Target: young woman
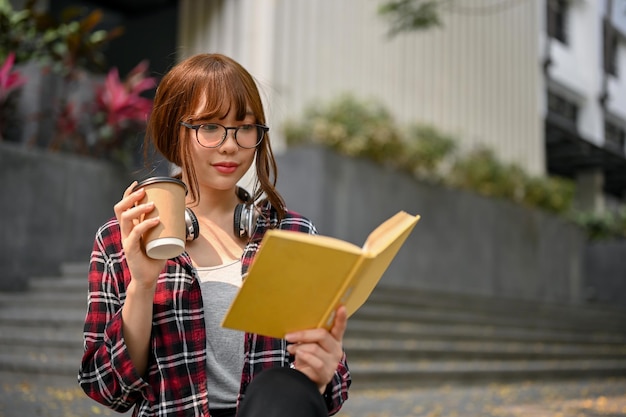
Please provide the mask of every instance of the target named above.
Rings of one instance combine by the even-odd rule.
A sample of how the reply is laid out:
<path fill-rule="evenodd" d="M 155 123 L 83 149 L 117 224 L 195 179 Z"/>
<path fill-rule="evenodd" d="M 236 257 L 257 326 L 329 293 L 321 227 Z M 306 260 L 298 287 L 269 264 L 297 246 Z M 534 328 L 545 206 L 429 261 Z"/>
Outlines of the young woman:
<path fill-rule="evenodd" d="M 243 67 L 230 58 L 217 54 L 199 54 L 181 62 L 165 75 L 158 87 L 146 137 L 167 160 L 181 168 L 180 178 L 188 186 L 187 205 L 194 213 L 199 226 L 198 238 L 188 242 L 182 255 L 166 261 L 148 258 L 141 244 L 141 235 L 158 224 L 159 219 L 141 221 L 142 216 L 154 209 L 153 203 L 139 204 L 145 193 L 131 184 L 114 208 L 115 216 L 97 231 L 90 263 L 88 309 L 84 329 L 84 352 L 78 382 L 89 396 L 117 411 L 124 412 L 134 406 L 134 416 L 314 416 L 335 414 L 347 398 L 347 391 L 351 381 L 342 344 L 347 319 L 344 307 L 339 307 L 332 330 L 314 329 L 292 333 L 282 340 L 220 328 L 222 318 L 246 274 L 265 232 L 273 227 L 314 234 L 317 230 L 309 220 L 287 209 L 275 186 L 276 165 L 271 148 L 261 99 L 253 78 Z M 257 179 L 251 198 L 255 220 L 252 229 L 243 234 L 234 228 L 234 212 L 247 202 L 236 185 L 254 161 Z"/>

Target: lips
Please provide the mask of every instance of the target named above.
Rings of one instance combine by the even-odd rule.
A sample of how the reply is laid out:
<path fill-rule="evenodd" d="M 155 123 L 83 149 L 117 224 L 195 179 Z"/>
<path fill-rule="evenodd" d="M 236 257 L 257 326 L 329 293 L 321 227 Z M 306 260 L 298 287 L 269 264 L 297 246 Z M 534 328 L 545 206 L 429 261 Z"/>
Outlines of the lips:
<path fill-rule="evenodd" d="M 239 164 L 232 162 L 217 162 L 219 163 L 214 163 L 213 166 L 217 171 L 224 174 L 228 174 L 232 173 L 236 171 L 239 165 Z"/>

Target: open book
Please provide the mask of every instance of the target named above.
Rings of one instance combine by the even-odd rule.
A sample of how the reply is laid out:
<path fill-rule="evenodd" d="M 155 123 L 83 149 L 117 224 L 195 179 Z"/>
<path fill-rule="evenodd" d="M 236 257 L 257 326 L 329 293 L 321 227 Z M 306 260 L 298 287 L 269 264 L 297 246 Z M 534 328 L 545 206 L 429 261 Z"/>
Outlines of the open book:
<path fill-rule="evenodd" d="M 282 230 L 271 230 L 266 232 L 258 252 L 239 291 L 222 323 L 223 327 L 279 338 L 283 338 L 288 332 L 323 327 L 331 329 L 336 308 L 340 305 L 345 305 L 349 317 L 363 305 L 420 218 L 401 211 L 384 222 L 371 232 L 362 248 L 337 238 Z"/>

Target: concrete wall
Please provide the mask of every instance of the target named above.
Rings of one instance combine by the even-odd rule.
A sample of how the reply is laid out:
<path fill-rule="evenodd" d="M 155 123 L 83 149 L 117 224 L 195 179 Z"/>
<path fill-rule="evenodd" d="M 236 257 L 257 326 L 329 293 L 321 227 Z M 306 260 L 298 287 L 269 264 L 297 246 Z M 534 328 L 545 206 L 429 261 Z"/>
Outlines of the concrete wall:
<path fill-rule="evenodd" d="M 593 303 L 611 304 L 620 305 L 626 307 L 626 256 L 626 239 L 619 240 L 594 242 L 587 245 L 584 259 L 585 293 L 588 300 Z"/>
<path fill-rule="evenodd" d="M 588 245 L 581 229 L 554 216 L 510 203 L 416 182 L 409 177 L 366 161 L 342 157 L 324 148 L 303 147 L 291 149 L 277 158 L 279 166 L 278 185 L 290 208 L 299 211 L 313 220 L 321 233 L 345 239 L 359 245 L 363 244 L 369 233 L 382 221 L 401 210 L 423 216 L 381 281 L 381 285 L 570 303 L 584 302 L 590 294 L 595 302 L 626 305 L 624 282 L 626 267 L 623 258 L 626 242 L 608 242 Z M 24 149 L 0 142 L 0 220 L 0 290 L 25 288 L 28 278 L 35 276 L 55 277 L 61 263 L 68 261 L 87 262 L 97 227 L 113 215 L 113 206 L 131 180 L 130 175 L 112 165 L 90 159 Z"/>
<path fill-rule="evenodd" d="M 95 160 L 25 149 L 11 144 L 0 143 L 0 222 L 0 263 L 2 270 L 0 277 L 0 289 L 23 289 L 29 276 L 55 276 L 61 263 L 65 261 L 88 261 L 93 243 L 93 237 L 98 226 L 113 215 L 113 206 L 119 199 L 130 180 L 122 169 Z"/>
<path fill-rule="evenodd" d="M 463 293 L 571 303 L 583 302 L 582 256 L 585 246 L 584 234 L 579 228 L 554 216 L 504 201 L 488 199 L 469 193 L 418 183 L 411 178 L 362 160 L 350 160 L 324 149 L 304 147 L 291 150 L 279 159 L 278 185 L 290 208 L 301 212 L 314 220 L 320 232 L 340 237 L 360 245 L 378 224 L 400 210 L 423 216 L 379 285 L 401 286 Z"/>

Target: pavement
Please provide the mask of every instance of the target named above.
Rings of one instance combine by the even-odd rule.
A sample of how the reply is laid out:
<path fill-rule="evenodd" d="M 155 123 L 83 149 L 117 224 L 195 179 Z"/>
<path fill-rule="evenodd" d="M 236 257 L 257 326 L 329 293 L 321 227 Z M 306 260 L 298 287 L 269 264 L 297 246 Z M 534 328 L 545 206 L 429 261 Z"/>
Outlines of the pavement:
<path fill-rule="evenodd" d="M 452 385 L 406 389 L 351 390 L 350 398 L 337 416 L 342 417 L 499 417 L 626 417 L 626 376 L 612 378 L 573 380 L 539 381 L 534 382 Z M 0 372 L 0 417 L 76 417 L 99 416 L 128 416 L 132 413 L 120 414 L 101 406 L 87 397 L 78 386 L 74 377 L 27 374 L 22 373 Z"/>

